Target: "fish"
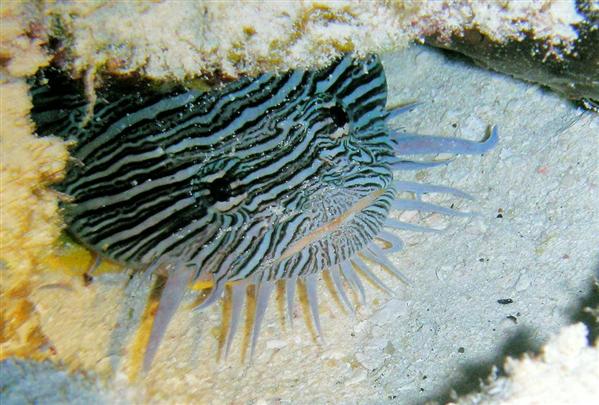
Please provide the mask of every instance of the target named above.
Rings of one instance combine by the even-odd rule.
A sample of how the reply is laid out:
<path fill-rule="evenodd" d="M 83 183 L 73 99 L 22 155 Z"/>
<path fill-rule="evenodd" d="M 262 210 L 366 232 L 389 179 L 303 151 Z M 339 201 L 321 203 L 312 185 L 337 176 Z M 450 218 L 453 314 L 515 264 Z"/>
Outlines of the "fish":
<path fill-rule="evenodd" d="M 75 81 L 49 73 L 32 89 L 32 116 L 40 134 L 59 136 L 72 142 L 72 163 L 57 190 L 70 198 L 62 204 L 67 231 L 78 241 L 101 257 L 137 270 L 167 277 L 144 354 L 143 370 L 149 370 L 171 318 L 179 307 L 190 282 L 207 279 L 213 284 L 209 294 L 195 309 L 199 311 L 221 300 L 227 284 L 231 289 L 231 312 L 224 345 L 225 356 L 229 353 L 240 322 L 250 285 L 254 289 L 256 300 L 249 346 L 253 357 L 270 296 L 279 282 L 284 285 L 288 318 L 291 323 L 298 283 L 305 287 L 312 322 L 318 335 L 322 335 L 318 303 L 318 281 L 326 271 L 341 304 L 351 312 L 355 308 L 347 293 L 351 288 L 363 303 L 367 292 L 362 281 L 365 277 L 387 292 L 393 291 L 370 268 L 376 262 L 407 285 L 411 280 L 388 257 L 404 247 L 396 231 L 435 232 L 439 230 L 393 218 L 392 211 L 433 212 L 451 216 L 469 216 L 473 214 L 423 201 L 421 196 L 435 192 L 472 200 L 471 195 L 454 188 L 402 180 L 401 172 L 427 169 L 449 164 L 452 159 L 436 160 L 435 154 L 483 154 L 498 144 L 498 129 L 491 126 L 484 141 L 408 133 L 391 128 L 391 121 L 415 105 L 387 110 L 387 84 L 383 66 L 377 54 L 360 59 L 347 54 L 322 69 L 298 69 L 283 73 L 265 73 L 257 77 L 243 78 L 208 91 L 178 85 L 166 86 L 109 82 L 98 90 L 91 119 L 84 89 Z"/>

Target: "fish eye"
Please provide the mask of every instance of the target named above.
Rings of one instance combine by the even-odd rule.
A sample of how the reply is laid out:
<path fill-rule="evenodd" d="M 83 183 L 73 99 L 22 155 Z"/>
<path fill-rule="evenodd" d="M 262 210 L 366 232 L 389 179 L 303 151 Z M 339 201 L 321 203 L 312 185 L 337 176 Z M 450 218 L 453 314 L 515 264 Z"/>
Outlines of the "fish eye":
<path fill-rule="evenodd" d="M 221 177 L 214 180 L 208 184 L 209 196 L 213 199 L 218 202 L 223 202 L 228 200 L 232 195 L 231 184 L 231 180 L 225 177 Z"/>
<path fill-rule="evenodd" d="M 337 103 L 329 109 L 329 112 L 332 119 L 336 126 L 341 128 L 345 126 L 349 121 L 349 117 L 347 113 L 340 104 Z"/>

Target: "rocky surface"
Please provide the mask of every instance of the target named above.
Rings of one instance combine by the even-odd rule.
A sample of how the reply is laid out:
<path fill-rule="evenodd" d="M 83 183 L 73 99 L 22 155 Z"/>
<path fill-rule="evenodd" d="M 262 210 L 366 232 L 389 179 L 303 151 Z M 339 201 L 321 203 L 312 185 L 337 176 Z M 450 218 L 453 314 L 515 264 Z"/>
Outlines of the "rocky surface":
<path fill-rule="evenodd" d="M 582 0 L 577 3 L 577 7 L 584 20 L 574 25 L 578 35 L 576 40 L 572 43 L 570 52 L 547 53 L 551 47 L 546 41 L 535 39 L 531 33 L 524 34 L 522 38 L 499 42 L 476 28 L 453 34 L 449 40 L 438 36 L 429 36 L 426 41 L 432 45 L 456 51 L 466 55 L 485 68 L 509 74 L 520 79 L 541 84 L 573 100 L 581 100 L 584 106 L 597 111 L 599 100 L 599 45 L 599 5 L 589 0 Z"/>

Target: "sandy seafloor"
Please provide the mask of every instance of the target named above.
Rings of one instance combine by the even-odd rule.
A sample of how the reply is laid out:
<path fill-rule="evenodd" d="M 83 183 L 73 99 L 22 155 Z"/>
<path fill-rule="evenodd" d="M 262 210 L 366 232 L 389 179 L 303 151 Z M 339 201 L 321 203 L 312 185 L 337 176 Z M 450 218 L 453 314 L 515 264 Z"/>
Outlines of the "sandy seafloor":
<path fill-rule="evenodd" d="M 4 371 L 3 404 L 15 403 L 41 395 L 45 403 L 68 401 L 120 403 L 282 403 L 313 404 L 317 403 L 406 404 L 447 400 L 452 387 L 460 393 L 470 392 L 507 356 L 537 349 L 562 327 L 574 322 L 580 314 L 582 302 L 590 297 L 593 276 L 599 274 L 599 117 L 542 88 L 478 68 L 465 61 L 421 46 L 384 56 L 391 105 L 417 100 L 424 103 L 394 120 L 391 126 L 418 133 L 481 139 L 488 125 L 498 125 L 501 143 L 485 156 L 461 156 L 448 166 L 401 176 L 435 184 L 449 185 L 475 194 L 476 202 L 442 198 L 434 200 L 465 210 L 476 210 L 482 214 L 474 219 L 426 217 L 422 221 L 448 229 L 442 234 L 401 233 L 407 248 L 391 258 L 414 283 L 410 288 L 382 272 L 396 293 L 393 298 L 369 285 L 367 307 L 360 307 L 354 319 L 344 312 L 321 283 L 321 319 L 325 333 L 325 344 L 317 345 L 298 307 L 295 330 L 283 325 L 281 308 L 272 300 L 253 363 L 241 362 L 242 339 L 238 336 L 233 353 L 225 363 L 216 361 L 221 311 L 219 304 L 202 313 L 189 311 L 194 296 L 191 292 L 172 322 L 149 376 L 133 384 L 126 381 L 132 339 L 147 297 L 149 281 L 137 276 L 129 282 L 127 274 L 97 277 L 91 286 L 85 287 L 76 279 L 70 289 L 39 289 L 34 297 L 59 361 L 65 359 L 90 373 L 91 384 L 78 379 L 47 378 L 48 369 L 38 374 L 8 365 Z M 93 382 L 94 373 L 99 374 L 101 383 Z M 502 299 L 512 299 L 510 304 L 497 303 Z"/>

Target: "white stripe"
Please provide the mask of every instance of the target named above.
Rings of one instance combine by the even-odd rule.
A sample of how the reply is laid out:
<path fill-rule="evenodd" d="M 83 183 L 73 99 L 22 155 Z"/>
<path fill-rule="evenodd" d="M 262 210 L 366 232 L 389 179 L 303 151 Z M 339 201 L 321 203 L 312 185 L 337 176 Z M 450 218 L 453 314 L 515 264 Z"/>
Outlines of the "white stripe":
<path fill-rule="evenodd" d="M 187 179 L 197 174 L 203 166 L 202 164 L 198 164 L 179 171 L 174 174 L 154 180 L 150 180 L 115 195 L 109 195 L 95 198 L 91 200 L 75 205 L 75 210 L 78 212 L 83 212 L 94 209 L 107 207 L 115 203 L 118 203 L 129 200 L 137 195 L 152 189 L 158 187 Z"/>
<path fill-rule="evenodd" d="M 233 120 L 224 128 L 206 137 L 187 138 L 167 148 L 167 152 L 172 153 L 176 153 L 195 146 L 201 146 L 212 145 L 224 137 L 234 133 L 247 122 L 255 119 L 265 114 L 266 110 L 283 102 L 284 102 L 289 93 L 294 90 L 301 81 L 303 73 L 296 71 L 282 87 L 276 95 L 259 105 L 252 108 L 245 108 L 241 114 Z M 184 123 L 186 127 L 196 124 L 194 120 L 189 120 Z M 181 128 L 177 127 L 170 131 L 163 133 L 167 136 L 172 133 Z"/>
<path fill-rule="evenodd" d="M 181 210 L 195 203 L 195 198 L 187 198 L 178 200 L 171 206 L 147 218 L 137 225 L 129 229 L 116 233 L 105 239 L 99 244 L 103 245 L 108 244 L 109 246 L 122 240 L 127 239 L 139 234 L 147 233 L 147 229 L 157 224 Z M 152 235 L 162 232 L 159 230 Z"/>

